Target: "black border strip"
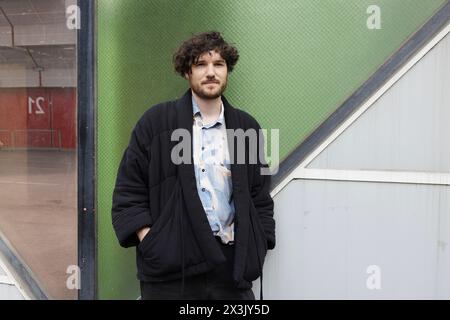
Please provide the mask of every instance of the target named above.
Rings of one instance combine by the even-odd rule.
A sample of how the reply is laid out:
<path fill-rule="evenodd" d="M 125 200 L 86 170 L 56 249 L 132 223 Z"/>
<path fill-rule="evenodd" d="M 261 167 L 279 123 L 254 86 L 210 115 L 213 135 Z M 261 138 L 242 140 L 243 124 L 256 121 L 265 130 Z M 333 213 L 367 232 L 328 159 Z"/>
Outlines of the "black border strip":
<path fill-rule="evenodd" d="M 20 259 L 18 254 L 12 250 L 10 244 L 5 241 L 0 233 L 0 251 L 3 255 L 7 263 L 12 267 L 14 272 L 21 278 L 15 281 L 23 282 L 27 287 L 23 289 L 28 293 L 31 293 L 31 299 L 48 300 L 50 296 L 44 292 L 42 288 L 44 288 L 38 282 L 32 272 L 26 264 Z"/>
<path fill-rule="evenodd" d="M 95 90 L 94 86 L 95 76 L 95 47 L 94 43 L 95 29 L 94 21 L 95 9 L 95 0 L 77 0 L 80 11 L 80 28 L 77 34 L 77 47 L 78 87 L 77 103 L 78 121 L 78 264 L 80 268 L 81 287 L 78 293 L 78 299 L 85 300 L 91 300 L 96 299 L 97 278 L 96 273 L 97 268 L 96 257 L 96 228 L 95 207 L 95 113 Z"/>
<path fill-rule="evenodd" d="M 406 63 L 423 47 L 447 24 L 450 19 L 450 0 L 446 0 L 448 1 L 395 53 L 360 87 L 334 112 L 310 135 L 285 158 L 280 164 L 277 174 L 272 177 L 272 191 L 277 186 L 311 153 L 337 128 L 355 111 L 393 76 Z"/>

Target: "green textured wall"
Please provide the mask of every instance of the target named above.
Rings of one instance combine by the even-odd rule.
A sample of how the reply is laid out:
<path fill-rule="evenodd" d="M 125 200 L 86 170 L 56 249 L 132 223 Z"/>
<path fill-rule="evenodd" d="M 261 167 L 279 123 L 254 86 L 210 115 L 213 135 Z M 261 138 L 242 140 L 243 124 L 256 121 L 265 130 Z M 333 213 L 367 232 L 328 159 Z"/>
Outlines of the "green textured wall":
<path fill-rule="evenodd" d="M 100 299 L 126 298 L 135 299 L 139 296 L 134 249 L 125 250 L 119 247 L 111 225 L 111 197 L 118 165 L 134 124 L 145 110 L 156 103 L 178 97 L 187 89 L 187 84 L 172 71 L 171 56 L 180 43 L 193 33 L 215 29 L 221 31 L 226 39 L 236 44 L 242 56 L 230 78 L 226 96 L 236 106 L 248 111 L 258 119 L 262 128 L 280 128 L 280 158 L 285 157 L 359 86 L 415 31 L 443 4 L 445 0 L 285 0 L 281 1 L 263 0 L 213 0 L 206 1 L 184 0 L 98 0 L 98 191 L 98 295 Z M 382 23 L 380 30 L 370 30 L 366 27 L 367 7 L 373 4 L 380 6 Z"/>

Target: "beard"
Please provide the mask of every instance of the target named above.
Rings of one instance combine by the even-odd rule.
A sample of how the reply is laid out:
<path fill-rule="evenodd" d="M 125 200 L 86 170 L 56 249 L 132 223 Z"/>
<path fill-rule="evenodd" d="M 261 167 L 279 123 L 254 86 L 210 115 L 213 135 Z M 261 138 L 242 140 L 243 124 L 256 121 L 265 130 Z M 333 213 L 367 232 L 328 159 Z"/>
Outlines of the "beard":
<path fill-rule="evenodd" d="M 203 99 L 208 100 L 216 99 L 216 98 L 220 97 L 225 90 L 227 85 L 227 81 L 225 80 L 224 82 L 219 85 L 216 85 L 216 88 L 213 90 L 206 89 L 207 85 L 197 84 L 199 85 L 193 85 L 191 82 L 191 88 L 197 96 L 198 96 Z"/>

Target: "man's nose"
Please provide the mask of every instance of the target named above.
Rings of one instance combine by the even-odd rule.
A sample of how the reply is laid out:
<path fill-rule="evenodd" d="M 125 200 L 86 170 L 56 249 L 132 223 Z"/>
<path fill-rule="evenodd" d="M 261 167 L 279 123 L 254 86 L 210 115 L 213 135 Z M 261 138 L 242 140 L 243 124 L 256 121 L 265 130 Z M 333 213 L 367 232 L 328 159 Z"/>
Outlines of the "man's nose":
<path fill-rule="evenodd" d="M 214 77 L 215 75 L 215 70 L 213 64 L 208 64 L 207 71 L 207 76 L 210 77 Z"/>

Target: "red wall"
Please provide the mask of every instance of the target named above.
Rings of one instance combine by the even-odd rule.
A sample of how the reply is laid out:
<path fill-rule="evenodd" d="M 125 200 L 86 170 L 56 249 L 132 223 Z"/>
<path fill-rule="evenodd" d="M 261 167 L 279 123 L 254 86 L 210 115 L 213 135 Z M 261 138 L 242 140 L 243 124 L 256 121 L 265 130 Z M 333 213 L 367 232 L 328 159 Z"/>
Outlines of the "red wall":
<path fill-rule="evenodd" d="M 3 147 L 16 148 L 51 148 L 76 149 L 76 88 L 0 88 L 0 141 L 3 143 Z"/>

